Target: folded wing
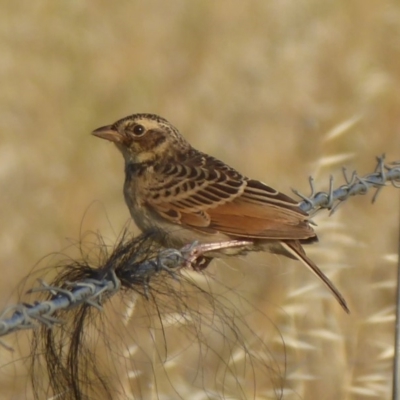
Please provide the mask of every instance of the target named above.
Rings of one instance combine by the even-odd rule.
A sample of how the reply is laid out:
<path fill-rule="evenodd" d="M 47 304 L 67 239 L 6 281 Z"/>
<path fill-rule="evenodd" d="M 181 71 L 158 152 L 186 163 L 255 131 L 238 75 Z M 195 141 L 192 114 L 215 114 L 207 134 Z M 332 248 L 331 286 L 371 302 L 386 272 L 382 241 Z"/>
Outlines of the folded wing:
<path fill-rule="evenodd" d="M 191 157 L 185 162 L 167 164 L 155 172 L 159 182 L 152 187 L 147 189 L 146 197 L 147 205 L 161 216 L 172 222 L 206 232 L 221 232 L 232 236 L 265 239 L 308 239 L 316 236 L 309 224 L 307 214 L 300 209 L 294 200 L 258 181 L 249 179 L 243 176 L 235 170 L 220 161 L 201 153 L 197 153 L 197 157 Z"/>

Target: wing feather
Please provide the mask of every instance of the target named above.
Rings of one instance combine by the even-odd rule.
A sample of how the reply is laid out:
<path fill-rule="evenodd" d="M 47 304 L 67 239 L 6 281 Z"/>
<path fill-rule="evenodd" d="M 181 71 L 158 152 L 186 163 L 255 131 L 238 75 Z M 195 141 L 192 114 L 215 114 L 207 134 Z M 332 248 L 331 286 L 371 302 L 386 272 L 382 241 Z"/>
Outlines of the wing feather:
<path fill-rule="evenodd" d="M 172 165 L 168 164 L 159 167 L 155 172 L 158 181 L 145 193 L 147 205 L 164 218 L 173 222 L 207 232 L 218 231 L 233 236 L 266 239 L 308 239 L 316 236 L 308 221 L 308 215 L 298 207 L 298 203 L 289 197 L 273 189 L 259 181 L 248 179 L 232 168 L 210 156 L 199 152 L 186 159 Z"/>
<path fill-rule="evenodd" d="M 246 183 L 237 171 L 227 168 L 222 162 L 198 152 L 198 156 L 184 161 L 187 163 L 176 163 L 172 166 L 168 164 L 159 167 L 154 174 L 157 180 L 145 193 L 145 197 L 148 204 L 157 211 L 158 208 L 169 208 L 177 210 L 183 214 L 201 211 L 205 211 L 231 201 L 242 194 L 246 186 Z M 210 165 L 214 162 L 213 169 Z"/>

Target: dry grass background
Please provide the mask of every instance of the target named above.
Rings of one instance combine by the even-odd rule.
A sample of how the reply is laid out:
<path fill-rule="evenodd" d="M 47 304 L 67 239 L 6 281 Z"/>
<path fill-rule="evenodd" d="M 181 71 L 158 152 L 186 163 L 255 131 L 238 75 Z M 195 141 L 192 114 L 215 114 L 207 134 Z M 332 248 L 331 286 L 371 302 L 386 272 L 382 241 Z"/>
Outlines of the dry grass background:
<path fill-rule="evenodd" d="M 13 304 L 17 299 L 17 285 L 43 255 L 65 248 L 85 230 L 98 230 L 112 242 L 129 217 L 122 196 L 122 158 L 112 146 L 88 135 L 93 129 L 134 112 L 158 113 L 174 123 L 196 147 L 219 157 L 249 175 L 289 193 L 291 186 L 307 193 L 307 175 L 315 175 L 319 189 L 326 189 L 330 172 L 339 177 L 342 164 L 366 174 L 374 167 L 375 156 L 386 151 L 388 160 L 400 159 L 400 7 L 398 1 L 332 1 L 310 0 L 288 1 L 149 1 L 145 2 L 39 1 L 2 1 L 0 17 L 0 221 L 0 262 L 1 268 L 0 305 Z M 142 398 L 174 398 L 236 398 L 335 399 L 390 399 L 391 385 L 396 265 L 394 261 L 398 240 L 398 191 L 387 187 L 373 206 L 365 196 L 351 199 L 330 218 L 323 212 L 316 217 L 321 243 L 307 250 L 347 297 L 352 313 L 347 316 L 319 283 L 297 263 L 266 255 L 252 255 L 245 259 L 214 263 L 208 274 L 235 289 L 224 293 L 244 321 L 262 338 L 272 358 L 264 360 L 272 371 L 261 370 L 249 376 L 239 368 L 251 365 L 232 344 L 239 372 L 236 382 L 227 371 L 229 337 L 212 339 L 212 330 L 204 334 L 222 354 L 212 361 L 197 355 L 198 346 L 183 345 L 185 328 L 172 326 L 176 333 L 168 336 L 168 347 L 175 356 L 173 366 L 158 361 L 138 378 L 125 377 L 135 387 L 135 379 L 142 380 L 142 392 L 131 389 L 138 399 Z M 0 390 L 4 399 L 31 398 L 26 378 L 27 344 L 21 339 L 17 344 L 8 339 L 17 349 L 11 354 L 1 349 Z M 329 139 L 329 133 L 339 125 L 354 118 L 354 123 L 344 134 Z M 139 345 L 144 349 L 151 331 L 145 323 Z M 253 336 L 249 332 L 243 336 L 251 349 Z M 196 369 L 215 371 L 195 377 Z M 234 291 L 252 303 L 250 310 Z M 123 368 L 117 373 L 123 381 Z M 265 357 L 259 348 L 257 357 Z M 276 373 L 282 380 L 270 378 Z"/>

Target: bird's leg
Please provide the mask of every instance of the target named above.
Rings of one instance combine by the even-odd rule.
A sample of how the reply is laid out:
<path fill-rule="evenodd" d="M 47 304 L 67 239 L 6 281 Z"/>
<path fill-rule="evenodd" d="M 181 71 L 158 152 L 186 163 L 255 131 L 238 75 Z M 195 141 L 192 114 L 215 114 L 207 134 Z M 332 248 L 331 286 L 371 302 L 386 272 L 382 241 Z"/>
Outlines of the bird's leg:
<path fill-rule="evenodd" d="M 205 254 L 209 252 L 218 251 L 225 249 L 237 247 L 244 247 L 252 244 L 253 242 L 245 240 L 230 240 L 228 241 L 218 242 L 206 243 L 191 245 L 184 246 L 181 251 L 185 254 L 185 267 L 190 266 L 196 270 L 201 270 L 206 268 L 213 258 L 205 255 Z"/>

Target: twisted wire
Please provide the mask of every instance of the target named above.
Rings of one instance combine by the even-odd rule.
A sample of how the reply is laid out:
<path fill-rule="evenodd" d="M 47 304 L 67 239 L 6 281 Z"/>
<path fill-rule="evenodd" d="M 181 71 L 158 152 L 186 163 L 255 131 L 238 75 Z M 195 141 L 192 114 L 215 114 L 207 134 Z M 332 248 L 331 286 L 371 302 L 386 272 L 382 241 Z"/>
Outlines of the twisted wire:
<path fill-rule="evenodd" d="M 383 187 L 389 183 L 396 188 L 400 188 L 400 162 L 393 162 L 385 165 L 385 154 L 377 158 L 377 164 L 373 173 L 368 174 L 362 177 L 354 170 L 349 178 L 346 168 L 341 169 L 346 183 L 334 190 L 333 187 L 334 180 L 331 175 L 328 192 L 315 192 L 314 180 L 311 176 L 309 179 L 311 190 L 310 196 L 306 196 L 295 190 L 292 191 L 304 200 L 299 205 L 303 211 L 310 213 L 316 212 L 320 209 L 329 209 L 331 214 L 336 210 L 339 205 L 352 196 L 359 195 L 365 195 L 371 189 L 375 187 L 376 191 L 372 199 L 373 204 L 376 200 L 378 195 Z"/>
<path fill-rule="evenodd" d="M 29 293 L 40 292 L 46 292 L 50 295 L 50 299 L 32 304 L 19 304 L 8 307 L 0 314 L 0 337 L 19 330 L 34 328 L 41 324 L 51 327 L 62 322 L 59 318 L 54 317 L 57 311 L 69 309 L 85 303 L 101 310 L 101 304 L 121 289 L 121 281 L 124 285 L 135 289 L 147 297 L 148 293 L 150 280 L 162 272 L 166 273 L 176 279 L 177 275 L 175 271 L 185 266 L 186 258 L 196 246 L 196 242 L 180 250 L 172 249 L 160 250 L 155 254 L 139 262 L 132 262 L 131 244 L 125 242 L 111 254 L 104 264 L 98 267 L 93 276 L 98 276 L 99 270 L 104 272 L 101 280 L 92 277 L 72 282 L 64 282 L 62 287 L 49 285 L 42 280 L 38 288 L 31 289 Z M 337 207 L 351 196 L 364 195 L 372 188 L 377 189 L 372 199 L 374 203 L 381 189 L 389 183 L 396 188 L 400 188 L 400 162 L 385 164 L 385 156 L 377 157 L 377 165 L 373 173 L 360 177 L 355 170 L 349 178 L 347 171 L 343 169 L 344 178 L 346 183 L 333 190 L 334 179 L 330 178 L 329 190 L 325 192 L 316 192 L 313 179 L 309 179 L 311 190 L 310 197 L 293 190 L 301 199 L 300 206 L 305 212 L 312 213 L 322 209 L 327 209 L 334 212 Z M 135 241 L 136 246 L 140 241 L 140 236 Z"/>

